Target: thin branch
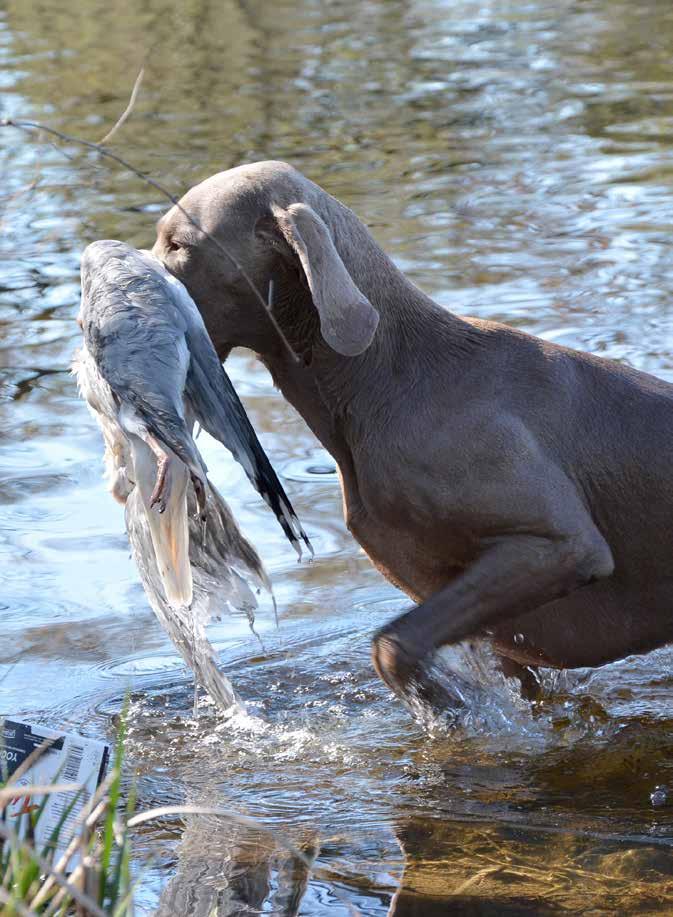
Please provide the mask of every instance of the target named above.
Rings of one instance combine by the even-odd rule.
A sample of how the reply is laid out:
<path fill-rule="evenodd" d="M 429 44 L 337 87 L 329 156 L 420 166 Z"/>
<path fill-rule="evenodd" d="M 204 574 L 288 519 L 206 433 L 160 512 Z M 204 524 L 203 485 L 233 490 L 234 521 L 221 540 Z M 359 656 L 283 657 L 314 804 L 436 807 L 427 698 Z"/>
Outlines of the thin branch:
<path fill-rule="evenodd" d="M 7 205 L 12 203 L 19 198 L 33 191 L 38 185 L 40 178 L 40 173 L 39 164 L 36 170 L 36 174 L 33 180 L 15 191 L 8 194 L 1 198 L 0 199 L 0 203 L 7 204 Z"/>
<path fill-rule="evenodd" d="M 102 139 L 98 141 L 98 145 L 102 145 L 110 141 L 110 140 L 124 124 L 132 112 L 137 98 L 144 74 L 144 67 L 140 69 L 134 84 L 128 104 L 126 108 L 113 127 L 106 133 Z"/>
<path fill-rule="evenodd" d="M 472 875 L 452 890 L 451 895 L 457 897 L 464 894 L 470 888 L 475 885 L 479 885 L 484 878 L 491 877 L 510 868 L 504 864 L 498 865 L 491 865 L 483 868 Z"/>
<path fill-rule="evenodd" d="M 164 187 L 121 157 L 95 143 L 62 132 L 35 122 L 2 118 L 0 122 L 0 127 L 12 127 L 30 133 L 34 131 L 43 131 L 67 142 L 78 144 L 92 150 L 124 167 L 155 189 L 175 206 L 195 228 L 210 240 L 239 272 L 264 310 L 292 360 L 297 365 L 302 361 L 293 349 L 279 325 L 267 302 L 250 276 L 238 261 L 221 243 L 216 237 L 202 227 L 198 221 L 182 207 L 177 198 Z"/>
<path fill-rule="evenodd" d="M 31 194 L 35 190 L 39 183 L 42 175 L 42 167 L 40 159 L 36 158 L 34 178 L 27 184 L 13 192 L 0 198 L 0 204 L 4 205 L 4 209 L 8 214 L 10 206 L 20 198 Z M 4 228 L 6 218 L 3 216 L 0 220 L 0 229 Z M 51 146 L 55 145 L 49 141 Z M 38 143 L 40 139 L 38 135 Z"/>

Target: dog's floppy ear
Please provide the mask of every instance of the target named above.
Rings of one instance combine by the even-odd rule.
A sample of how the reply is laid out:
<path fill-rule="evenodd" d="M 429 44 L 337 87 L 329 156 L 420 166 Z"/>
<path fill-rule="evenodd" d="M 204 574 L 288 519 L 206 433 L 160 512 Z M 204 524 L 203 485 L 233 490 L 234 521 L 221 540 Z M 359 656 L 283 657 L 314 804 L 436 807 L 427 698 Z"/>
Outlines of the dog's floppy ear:
<path fill-rule="evenodd" d="M 295 203 L 285 209 L 272 205 L 272 216 L 274 226 L 300 261 L 315 306 L 319 315 L 322 337 L 333 350 L 345 356 L 356 356 L 365 351 L 372 341 L 379 322 L 379 314 L 353 281 L 336 249 L 327 225 L 311 207 L 302 203 Z"/>

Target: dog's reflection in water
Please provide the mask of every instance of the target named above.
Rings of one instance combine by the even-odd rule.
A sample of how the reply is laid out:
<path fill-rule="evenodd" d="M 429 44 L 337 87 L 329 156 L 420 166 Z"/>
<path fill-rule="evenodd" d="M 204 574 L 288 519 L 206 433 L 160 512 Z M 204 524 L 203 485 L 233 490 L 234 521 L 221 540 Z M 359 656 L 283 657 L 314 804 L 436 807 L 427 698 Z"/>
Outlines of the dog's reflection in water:
<path fill-rule="evenodd" d="M 641 844 L 633 848 L 616 834 L 602 838 L 561 830 L 550 833 L 543 828 L 410 816 L 402 817 L 384 848 L 367 843 L 366 864 L 353 862 L 344 873 L 344 838 L 327 840 L 309 828 L 292 839 L 299 857 L 289 847 L 290 832 L 279 828 L 276 835 L 207 816 L 188 816 L 179 852 L 176 871 L 163 892 L 157 914 L 161 917 L 180 915 L 200 917 L 264 914 L 291 917 L 324 913 L 382 915 L 389 917 L 435 917 L 452 914 L 498 917 L 587 912 L 598 895 L 611 912 L 634 913 L 649 901 L 664 900 L 670 880 L 669 851 Z"/>
<path fill-rule="evenodd" d="M 445 831 L 433 829 L 425 819 L 412 819 L 398 829 L 396 862 L 378 862 L 373 865 L 383 885 L 379 887 L 365 876 L 353 874 L 340 878 L 336 869 L 327 873 L 309 867 L 320 854 L 319 836 L 309 831 L 296 844 L 297 856 L 271 833 L 257 831 L 211 816 L 188 816 L 179 851 L 176 872 L 165 888 L 156 914 L 160 917 L 187 915 L 191 917 L 235 917 L 239 915 L 270 914 L 286 917 L 317 912 L 333 907 L 338 914 L 378 914 L 390 917 L 433 917 L 450 913 L 507 915 L 545 914 L 546 910 L 523 895 L 482 896 L 474 889 L 460 893 L 466 878 L 450 869 L 437 869 L 438 861 L 447 851 Z M 307 889 L 312 877 L 325 892 L 318 891 L 319 905 Z M 386 887 L 384 876 L 390 879 L 397 873 L 400 888 Z"/>

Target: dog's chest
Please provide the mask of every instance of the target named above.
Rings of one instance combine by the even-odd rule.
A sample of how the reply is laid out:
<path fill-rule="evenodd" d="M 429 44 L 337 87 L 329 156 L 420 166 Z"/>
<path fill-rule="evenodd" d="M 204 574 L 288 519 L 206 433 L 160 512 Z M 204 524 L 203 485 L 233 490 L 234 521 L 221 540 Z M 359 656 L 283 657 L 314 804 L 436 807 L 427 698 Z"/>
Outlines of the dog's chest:
<path fill-rule="evenodd" d="M 385 517 L 359 502 L 356 510 L 344 490 L 344 504 L 346 521 L 350 532 L 362 547 L 374 565 L 386 578 L 416 601 L 422 601 L 443 587 L 464 568 L 473 552 L 472 544 L 460 532 L 452 536 L 444 530 L 436 530 L 432 527 L 420 527 L 401 511 L 392 519 L 386 512 Z"/>

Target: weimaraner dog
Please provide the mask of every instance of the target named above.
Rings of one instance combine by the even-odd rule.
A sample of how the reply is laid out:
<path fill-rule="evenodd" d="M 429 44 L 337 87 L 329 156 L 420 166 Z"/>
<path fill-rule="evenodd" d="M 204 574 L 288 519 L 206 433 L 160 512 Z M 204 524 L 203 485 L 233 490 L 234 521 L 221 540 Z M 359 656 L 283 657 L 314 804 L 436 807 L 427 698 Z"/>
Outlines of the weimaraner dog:
<path fill-rule="evenodd" d="M 154 253 L 187 286 L 202 313 L 221 360 L 237 345 L 255 350 L 281 390 L 339 465 L 346 525 L 384 576 L 419 603 L 374 635 L 372 661 L 392 690 L 407 698 L 410 686 L 432 682 L 427 665 L 435 649 L 473 636 L 489 637 L 507 672 L 523 678 L 527 667 L 593 667 L 673 641 L 673 386 L 627 366 L 549 343 L 501 324 L 457 316 L 438 306 L 397 269 L 353 212 L 286 163 L 271 161 L 242 166 L 217 174 L 190 190 L 179 203 L 220 245 L 199 231 L 176 206 L 159 221 Z M 263 291 L 274 285 L 273 314 L 299 359 L 294 361 L 240 269 Z M 237 268 L 224 256 L 221 245 L 235 257 Z"/>

